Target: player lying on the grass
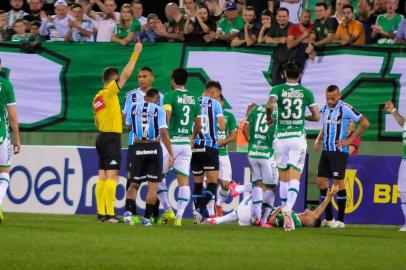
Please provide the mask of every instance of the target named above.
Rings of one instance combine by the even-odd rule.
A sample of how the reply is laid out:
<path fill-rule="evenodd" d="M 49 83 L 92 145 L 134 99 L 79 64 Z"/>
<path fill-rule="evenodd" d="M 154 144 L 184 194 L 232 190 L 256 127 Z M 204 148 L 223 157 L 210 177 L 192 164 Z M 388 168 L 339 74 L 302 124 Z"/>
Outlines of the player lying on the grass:
<path fill-rule="evenodd" d="M 300 227 L 320 227 L 321 222 L 320 218 L 325 209 L 328 204 L 336 194 L 338 190 L 338 186 L 334 185 L 328 192 L 324 200 L 315 210 L 311 210 L 307 209 L 301 213 L 291 212 L 291 217 L 294 222 L 295 228 Z M 254 215 L 253 206 L 251 196 L 247 196 L 239 205 L 238 208 L 225 216 L 221 217 L 210 218 L 206 220 L 206 223 L 215 224 L 219 224 L 237 221 L 242 226 L 247 226 L 251 225 Z M 281 211 L 283 206 L 279 206 L 269 215 L 268 219 L 268 223 L 275 227 L 279 227 L 283 226 L 284 216 Z"/>

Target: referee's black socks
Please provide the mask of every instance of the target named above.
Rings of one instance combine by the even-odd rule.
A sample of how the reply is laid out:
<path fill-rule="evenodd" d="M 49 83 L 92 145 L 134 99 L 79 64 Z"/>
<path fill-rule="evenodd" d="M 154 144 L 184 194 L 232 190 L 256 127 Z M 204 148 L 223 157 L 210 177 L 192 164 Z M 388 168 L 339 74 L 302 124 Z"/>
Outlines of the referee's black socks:
<path fill-rule="evenodd" d="M 339 190 L 337 193 L 337 197 L 338 215 L 338 220 L 342 222 L 344 222 L 344 219 L 346 204 L 347 199 L 346 194 L 346 189 L 342 189 L 344 190 Z"/>
<path fill-rule="evenodd" d="M 329 221 L 333 220 L 332 203 L 330 202 L 327 206 L 325 210 L 325 219 Z M 326 197 L 328 189 L 321 189 L 320 192 L 320 197 L 321 201 L 320 204 Z"/>

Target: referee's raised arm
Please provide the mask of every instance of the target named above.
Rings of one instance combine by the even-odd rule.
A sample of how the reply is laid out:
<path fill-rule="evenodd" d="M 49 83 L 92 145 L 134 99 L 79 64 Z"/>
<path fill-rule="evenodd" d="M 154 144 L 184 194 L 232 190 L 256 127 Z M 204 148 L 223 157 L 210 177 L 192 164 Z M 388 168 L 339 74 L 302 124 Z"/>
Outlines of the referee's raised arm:
<path fill-rule="evenodd" d="M 120 89 L 123 87 L 134 71 L 135 65 L 142 50 L 143 46 L 138 37 L 138 42 L 136 43 L 134 47 L 134 51 L 131 56 L 129 61 L 125 67 L 124 68 L 117 82 L 118 85 Z"/>

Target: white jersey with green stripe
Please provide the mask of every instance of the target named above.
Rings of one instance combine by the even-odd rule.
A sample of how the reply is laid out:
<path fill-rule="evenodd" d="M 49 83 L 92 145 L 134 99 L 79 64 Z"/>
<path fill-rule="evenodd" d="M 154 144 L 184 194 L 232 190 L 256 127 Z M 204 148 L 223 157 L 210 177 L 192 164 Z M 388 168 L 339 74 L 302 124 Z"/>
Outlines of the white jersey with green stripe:
<path fill-rule="evenodd" d="M 0 79 L 0 144 L 4 142 L 9 136 L 9 126 L 7 110 L 7 106 L 14 105 L 16 101 L 15 102 L 15 98 L 14 91 L 12 85 L 7 79 L 1 78 Z"/>
<path fill-rule="evenodd" d="M 297 83 L 293 84 L 287 83 L 273 87 L 269 96 L 277 98 L 278 116 L 278 122 L 276 132 L 276 138 L 283 138 L 302 137 L 305 133 L 305 113 L 306 107 L 311 107 L 316 105 L 313 93 L 308 89 Z"/>

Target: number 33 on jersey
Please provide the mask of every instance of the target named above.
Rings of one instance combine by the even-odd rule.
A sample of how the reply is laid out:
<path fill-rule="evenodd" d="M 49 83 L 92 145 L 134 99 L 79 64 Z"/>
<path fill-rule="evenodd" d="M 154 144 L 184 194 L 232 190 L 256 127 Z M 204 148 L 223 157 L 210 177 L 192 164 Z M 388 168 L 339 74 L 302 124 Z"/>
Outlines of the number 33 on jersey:
<path fill-rule="evenodd" d="M 287 83 L 273 87 L 270 93 L 270 97 L 274 96 L 277 100 L 278 114 L 278 121 L 276 133 L 276 138 L 283 138 L 300 137 L 305 134 L 304 126 L 305 124 L 305 113 L 306 107 L 316 106 L 315 100 L 312 92 L 308 89 L 298 84 L 291 84 Z"/>

